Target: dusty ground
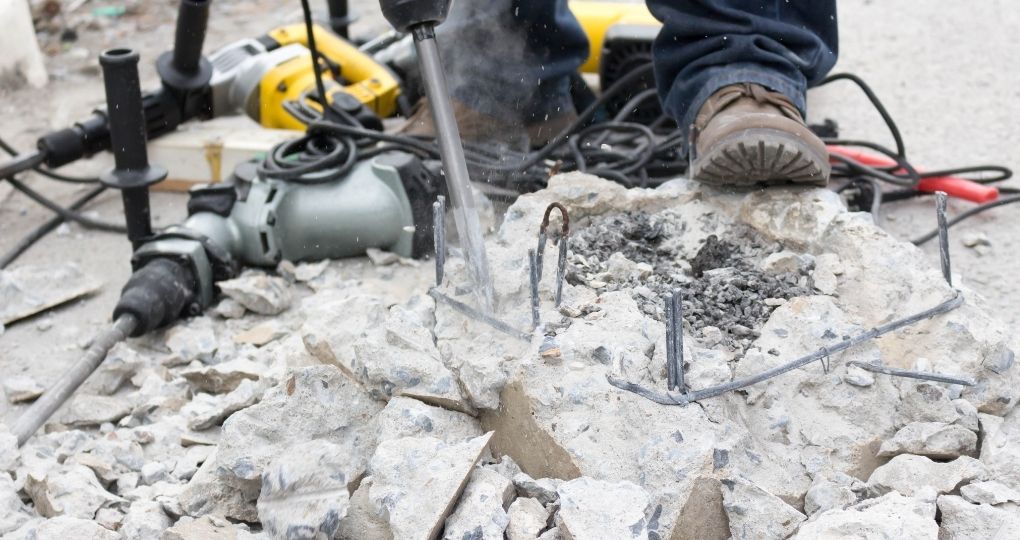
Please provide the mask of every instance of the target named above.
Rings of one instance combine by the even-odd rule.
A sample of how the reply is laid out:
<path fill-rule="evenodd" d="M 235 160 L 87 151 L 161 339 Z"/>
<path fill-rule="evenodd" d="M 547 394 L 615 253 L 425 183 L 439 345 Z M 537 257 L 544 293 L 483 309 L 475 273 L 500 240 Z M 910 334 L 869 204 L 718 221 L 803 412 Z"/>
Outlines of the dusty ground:
<path fill-rule="evenodd" d="M 1017 167 L 1020 133 L 1012 124 L 1020 114 L 1020 77 L 1014 63 L 1020 47 L 1009 31 L 1020 23 L 1020 11 L 1005 0 L 976 3 L 913 0 L 881 4 L 863 0 L 841 2 L 842 56 L 836 71 L 853 71 L 870 82 L 900 125 L 913 161 L 929 168 L 991 162 Z M 80 355 L 81 345 L 108 319 L 120 287 L 129 274 L 127 241 L 117 235 L 89 232 L 72 225 L 64 233 L 51 235 L 15 263 L 47 266 L 70 259 L 107 283 L 100 294 L 30 321 L 10 327 L 0 339 L 0 374 L 28 373 L 40 381 L 50 380 Z M 102 88 L 97 69 L 84 61 L 108 46 L 128 44 L 142 51 L 142 80 L 155 83 L 151 60 L 172 41 L 173 1 L 145 2 L 142 16 L 110 21 L 104 28 L 80 34 L 78 42 L 48 55 L 51 84 L 44 90 L 21 90 L 0 95 L 0 135 L 24 149 L 41 133 L 80 117 L 101 100 Z M 955 229 L 952 247 L 955 273 L 989 298 L 999 314 L 1011 324 L 1020 319 L 1010 282 L 1019 259 L 1012 225 L 1020 214 L 1020 206 L 992 211 Z M 264 0 L 249 2 L 218 0 L 214 5 L 207 50 L 242 36 L 255 36 L 281 21 L 295 21 L 299 13 L 296 1 Z M 888 140 L 882 125 L 861 95 L 848 85 L 840 84 L 812 93 L 810 114 L 814 119 L 835 118 L 845 134 L 867 139 Z M 0 251 L 5 251 L 30 230 L 50 217 L 47 212 L 0 184 Z M 900 237 L 908 237 L 935 225 L 930 200 L 887 207 L 881 223 Z M 183 195 L 155 194 L 152 213 L 157 226 L 175 222 L 184 214 Z M 111 193 L 100 198 L 87 209 L 110 222 L 120 219 L 120 197 Z M 32 177 L 28 182 L 64 204 L 77 197 L 78 190 Z M 960 244 L 964 232 L 985 232 L 993 244 L 984 256 Z M 373 2 L 356 2 L 366 14 L 354 31 L 369 33 L 382 26 Z M 93 173 L 109 165 L 103 158 L 76 166 L 74 173 Z M 0 411 L 0 420 L 12 420 L 19 410 Z M 965 209 L 966 203 L 953 203 L 950 211 Z M 935 245 L 926 248 L 935 262 Z"/>

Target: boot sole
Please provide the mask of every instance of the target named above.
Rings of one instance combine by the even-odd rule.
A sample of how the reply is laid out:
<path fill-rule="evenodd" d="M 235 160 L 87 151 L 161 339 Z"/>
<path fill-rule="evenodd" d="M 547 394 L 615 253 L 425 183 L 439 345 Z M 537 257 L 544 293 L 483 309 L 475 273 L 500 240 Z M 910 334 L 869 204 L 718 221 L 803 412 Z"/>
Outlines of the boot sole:
<path fill-rule="evenodd" d="M 805 141 L 787 132 L 773 129 L 747 129 L 725 137 L 695 159 L 691 166 L 691 178 L 708 184 L 731 186 L 746 186 L 792 184 L 826 186 L 831 169 L 826 153 L 820 154 Z"/>

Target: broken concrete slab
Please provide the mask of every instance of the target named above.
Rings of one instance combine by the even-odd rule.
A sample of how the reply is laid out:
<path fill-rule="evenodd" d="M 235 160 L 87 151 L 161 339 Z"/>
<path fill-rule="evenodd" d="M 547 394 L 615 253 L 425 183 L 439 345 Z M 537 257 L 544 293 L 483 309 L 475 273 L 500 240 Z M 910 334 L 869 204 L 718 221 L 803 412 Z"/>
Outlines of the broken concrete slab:
<path fill-rule="evenodd" d="M 405 437 L 423 436 L 437 438 L 447 443 L 457 443 L 483 435 L 482 431 L 477 419 L 467 414 L 430 405 L 416 399 L 395 395 L 375 418 L 378 442 Z"/>
<path fill-rule="evenodd" d="M 229 280 L 221 281 L 216 284 L 225 295 L 233 299 L 252 312 L 264 315 L 276 315 L 289 308 L 292 301 L 292 295 L 285 280 L 256 271 L 246 271 L 239 277 Z"/>
<path fill-rule="evenodd" d="M 362 480 L 360 485 L 350 498 L 348 513 L 340 523 L 337 538 L 341 540 L 392 540 L 393 536 L 384 512 L 380 512 L 372 502 L 369 495 L 370 489 L 373 482 L 371 475 Z"/>
<path fill-rule="evenodd" d="M 878 453 L 878 457 L 891 457 L 901 454 L 913 454 L 941 460 L 954 459 L 961 456 L 975 456 L 977 452 L 977 434 L 963 426 L 938 422 L 913 422 L 903 427 L 890 439 L 883 442 Z"/>
<path fill-rule="evenodd" d="M 583 477 L 561 483 L 557 489 L 561 509 L 556 515 L 556 525 L 563 538 L 578 540 L 591 538 L 642 539 L 648 537 L 647 516 L 651 500 L 647 492 L 635 484 L 628 482 L 617 482 L 613 483 L 595 480 L 587 477 Z"/>
<path fill-rule="evenodd" d="M 475 467 L 457 503 L 454 511 L 446 520 L 443 539 L 456 540 L 467 538 L 502 540 L 510 519 L 506 510 L 515 495 L 512 482 L 496 472 L 480 467 Z"/>
<path fill-rule="evenodd" d="M 436 438 L 426 437 L 412 438 L 408 437 L 381 442 L 371 460 L 370 470 L 374 480 L 368 495 L 380 514 L 384 514 L 396 539 L 433 539 L 437 537 L 467 482 L 475 463 L 486 448 L 492 433 L 457 444 L 447 444 Z"/>
<path fill-rule="evenodd" d="M 991 539 L 1020 538 L 1020 505 L 1010 503 L 997 506 L 985 504 L 973 504 L 958 496 L 950 495 L 938 496 L 938 506 L 941 516 L 941 525 L 938 538 L 949 540 L 986 538 Z"/>
<path fill-rule="evenodd" d="M 889 493 L 881 497 L 867 500 L 845 509 L 834 509 L 818 514 L 800 527 L 793 539 L 808 540 L 823 538 L 841 538 L 865 540 L 872 538 L 883 538 L 907 540 L 935 540 L 939 534 L 938 525 L 935 521 L 935 503 L 903 496 L 897 493 Z"/>
<path fill-rule="evenodd" d="M 263 474 L 261 491 L 257 504 L 259 520 L 266 531 L 274 538 L 306 537 L 331 539 L 337 534 L 341 521 L 347 514 L 349 503 L 348 485 L 360 471 L 356 466 L 352 468 L 341 446 L 317 439 L 291 447 L 271 462 Z"/>
<path fill-rule="evenodd" d="M 806 516 L 777 497 L 750 482 L 740 479 L 728 479 L 722 481 L 723 506 L 727 515 L 730 533 L 734 540 L 768 539 L 785 539 L 794 533 Z"/>
<path fill-rule="evenodd" d="M 38 513 L 45 517 L 66 516 L 93 520 L 98 509 L 108 505 L 123 502 L 121 498 L 111 494 L 104 489 L 91 469 L 82 465 L 73 465 L 68 467 L 57 468 L 42 474 L 30 472 L 25 481 L 24 490 L 31 498 Z"/>
<path fill-rule="evenodd" d="M 67 263 L 56 267 L 40 267 L 29 265 L 18 266 L 9 270 L 0 270 L 0 324 L 7 325 L 96 292 L 101 288 L 102 282 L 86 274 L 75 263 Z"/>
<path fill-rule="evenodd" d="M 261 398 L 265 390 L 263 384 L 249 379 L 243 379 L 233 390 L 221 396 L 208 396 L 208 407 L 196 412 L 188 421 L 188 427 L 197 431 L 202 431 L 219 425 L 232 414 L 257 403 Z M 192 401 L 193 405 L 199 399 L 200 395 Z"/>
<path fill-rule="evenodd" d="M 255 501 L 261 489 L 262 474 L 271 460 L 293 445 L 317 439 L 339 445 L 353 470 L 364 470 L 374 446 L 375 428 L 371 419 L 383 408 L 381 404 L 371 398 L 360 386 L 343 375 L 334 366 L 314 366 L 295 370 L 288 378 L 266 392 L 260 403 L 235 413 L 224 422 L 220 444 L 214 457 L 204 463 L 180 497 L 182 508 L 191 515 L 201 515 L 212 512 L 247 521 L 256 521 Z M 353 472 L 347 478 L 358 476 Z"/>
<path fill-rule="evenodd" d="M 64 412 L 59 418 L 60 423 L 73 428 L 96 426 L 109 422 L 116 422 L 131 413 L 133 406 L 130 402 L 119 397 L 87 394 L 77 394 L 71 400 Z"/>
<path fill-rule="evenodd" d="M 960 492 L 961 496 L 970 503 L 996 505 L 1008 502 L 1015 502 L 1020 503 L 1020 492 L 994 480 L 972 483 L 961 487 Z"/>
<path fill-rule="evenodd" d="M 33 540 L 34 539 L 64 539 L 87 540 L 117 540 L 123 538 L 118 533 L 107 529 L 98 523 L 89 519 L 78 518 L 69 516 L 60 516 L 50 519 L 42 520 L 23 527 L 6 538 Z"/>
<path fill-rule="evenodd" d="M 984 478 L 987 474 L 987 469 L 981 462 L 973 458 L 964 456 L 945 463 L 936 462 L 926 457 L 907 454 L 902 454 L 895 457 L 886 464 L 876 469 L 867 481 L 869 490 L 879 494 L 883 494 L 893 490 L 908 496 L 919 494 L 931 489 L 940 494 L 952 492 L 961 484 Z"/>

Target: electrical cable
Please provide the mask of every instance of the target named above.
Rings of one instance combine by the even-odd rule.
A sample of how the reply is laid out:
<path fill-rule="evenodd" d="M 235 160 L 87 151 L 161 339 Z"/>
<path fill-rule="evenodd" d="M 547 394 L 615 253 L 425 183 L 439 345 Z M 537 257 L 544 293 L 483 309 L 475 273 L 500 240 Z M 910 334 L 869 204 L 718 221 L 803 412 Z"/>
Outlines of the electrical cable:
<path fill-rule="evenodd" d="M 49 209 L 63 218 L 67 220 L 79 223 L 89 228 L 122 234 L 126 233 L 126 228 L 123 226 L 93 219 L 62 207 L 33 190 L 13 177 L 8 177 L 6 180 L 16 189 L 41 205 Z"/>
<path fill-rule="evenodd" d="M 66 221 L 62 216 L 56 215 L 41 225 L 17 242 L 12 248 L 2 255 L 0 255 L 0 269 L 4 269 L 12 263 L 33 245 Z M 80 198 L 70 205 L 68 209 L 73 211 L 79 209 L 106 190 L 106 186 L 99 186 L 90 190 Z"/>
<path fill-rule="evenodd" d="M 88 184 L 92 184 L 99 183 L 99 178 L 94 176 L 90 177 L 80 177 L 65 175 L 39 165 L 32 168 L 35 172 L 55 180 L 71 183 Z M 12 156 L 18 156 L 19 152 L 11 145 L 0 137 L 0 148 Z M 0 179 L 6 176 L 5 172 L 0 172 Z"/>

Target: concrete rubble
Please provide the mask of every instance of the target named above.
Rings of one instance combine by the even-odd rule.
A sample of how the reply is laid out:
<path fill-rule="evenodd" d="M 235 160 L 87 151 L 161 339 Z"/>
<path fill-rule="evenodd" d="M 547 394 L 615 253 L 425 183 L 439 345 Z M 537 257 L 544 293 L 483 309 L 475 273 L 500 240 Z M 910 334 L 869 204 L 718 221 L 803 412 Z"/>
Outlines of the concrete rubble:
<path fill-rule="evenodd" d="M 973 538 L 1016 527 L 1020 520 L 1020 375 L 1013 363 L 1013 334 L 988 314 L 976 293 L 959 284 L 965 301 L 958 309 L 752 386 L 686 406 L 664 406 L 608 384 L 607 374 L 663 392 L 666 384 L 663 293 L 681 289 L 686 383 L 694 391 L 758 373 L 864 330 L 931 307 L 954 294 L 916 248 L 887 236 L 862 215 L 848 213 L 834 193 L 811 188 L 726 193 L 678 179 L 655 190 L 630 190 L 590 176 L 571 174 L 553 178 L 551 188 L 519 198 L 488 245 L 500 321 L 528 335 L 531 325 L 526 251 L 535 247 L 542 212 L 554 200 L 569 208 L 572 232 L 562 304 L 554 307 L 556 245 L 547 243 L 540 287 L 540 326 L 527 341 L 475 321 L 428 295 L 432 269 L 375 252 L 373 258 L 281 265 L 274 271 L 252 270 L 220 286 L 224 295 L 210 312 L 119 346 L 81 393 L 19 451 L 0 427 L 0 537 L 155 538 L 527 539 L 652 538 L 666 539 L 785 538 Z M 849 365 L 852 361 L 974 378 L 972 387 L 893 377 Z M 464 261 L 450 257 L 443 293 L 470 304 Z M 35 399 L 41 383 L 14 377 L 4 379 L 5 404 Z"/>

